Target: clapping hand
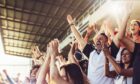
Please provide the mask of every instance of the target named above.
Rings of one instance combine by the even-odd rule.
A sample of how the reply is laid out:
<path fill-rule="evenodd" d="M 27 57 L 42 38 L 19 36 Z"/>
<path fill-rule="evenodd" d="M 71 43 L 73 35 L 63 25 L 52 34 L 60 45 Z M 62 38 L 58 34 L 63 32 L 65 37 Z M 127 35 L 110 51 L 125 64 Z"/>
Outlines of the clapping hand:
<path fill-rule="evenodd" d="M 70 25 L 74 25 L 75 21 L 72 17 L 71 15 L 67 15 L 67 20 L 69 24 Z"/>
<path fill-rule="evenodd" d="M 59 44 L 59 43 L 58 39 L 56 39 L 52 40 L 49 44 L 50 50 L 49 51 L 51 56 L 58 56 L 59 52 L 58 50 Z"/>
<path fill-rule="evenodd" d="M 33 58 L 37 59 L 41 58 L 39 57 L 43 55 L 39 49 L 38 46 L 33 46 L 32 48 L 31 46 L 31 51 L 33 54 Z"/>

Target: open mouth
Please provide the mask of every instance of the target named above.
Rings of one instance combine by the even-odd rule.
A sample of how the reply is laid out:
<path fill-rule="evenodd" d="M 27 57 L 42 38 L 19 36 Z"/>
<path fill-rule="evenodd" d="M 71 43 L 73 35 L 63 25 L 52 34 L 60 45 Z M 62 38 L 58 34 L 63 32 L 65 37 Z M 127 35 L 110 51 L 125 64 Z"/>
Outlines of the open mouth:
<path fill-rule="evenodd" d="M 122 61 L 125 61 L 123 62 L 127 61 L 127 58 L 122 58 Z"/>
<path fill-rule="evenodd" d="M 101 45 L 101 42 L 99 41 L 97 41 L 96 45 Z"/>
<path fill-rule="evenodd" d="M 132 28 L 131 31 L 134 31 L 136 29 Z"/>
<path fill-rule="evenodd" d="M 124 61 L 127 59 L 122 59 Z"/>

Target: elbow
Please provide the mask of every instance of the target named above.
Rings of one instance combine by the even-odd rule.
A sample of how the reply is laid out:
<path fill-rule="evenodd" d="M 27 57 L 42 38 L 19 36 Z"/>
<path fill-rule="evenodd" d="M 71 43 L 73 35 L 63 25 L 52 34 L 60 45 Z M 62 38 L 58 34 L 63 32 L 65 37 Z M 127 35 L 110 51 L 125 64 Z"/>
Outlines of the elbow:
<path fill-rule="evenodd" d="M 112 72 L 107 72 L 106 71 L 105 76 L 109 78 L 113 78 L 116 77 L 116 72 L 114 71 L 110 71 Z"/>
<path fill-rule="evenodd" d="M 107 77 L 111 77 L 110 76 L 108 72 L 105 72 L 105 76 Z"/>
<path fill-rule="evenodd" d="M 116 76 L 116 74 L 105 74 L 106 77 L 111 78 L 115 78 Z"/>
<path fill-rule="evenodd" d="M 106 77 L 111 78 L 112 78 L 112 76 L 108 74 L 105 74 Z"/>
<path fill-rule="evenodd" d="M 109 74 L 105 74 L 106 77 L 109 77 Z"/>
<path fill-rule="evenodd" d="M 116 72 L 119 74 L 123 74 L 123 69 L 118 69 Z"/>

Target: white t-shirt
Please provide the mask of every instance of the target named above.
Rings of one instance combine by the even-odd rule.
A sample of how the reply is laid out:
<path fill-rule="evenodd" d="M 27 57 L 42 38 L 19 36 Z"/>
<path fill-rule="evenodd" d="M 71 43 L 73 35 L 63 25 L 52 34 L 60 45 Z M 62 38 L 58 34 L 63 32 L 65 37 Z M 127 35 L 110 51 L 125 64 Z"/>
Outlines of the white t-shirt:
<path fill-rule="evenodd" d="M 132 84 L 132 79 L 134 78 L 130 77 L 124 78 L 124 76 L 118 76 L 117 78 L 116 76 L 115 83 L 116 84 Z"/>
<path fill-rule="evenodd" d="M 124 48 L 122 47 L 120 47 L 119 51 L 116 57 L 116 61 L 120 62 L 121 58 L 121 53 Z"/>
<path fill-rule="evenodd" d="M 88 68 L 88 77 L 90 84 L 114 84 L 114 79 L 113 78 L 109 78 L 105 76 L 105 70 L 104 66 L 105 62 L 105 57 L 103 51 L 101 51 L 99 55 L 96 51 L 97 50 L 95 50 L 90 53 Z M 112 67 L 111 65 L 110 68 Z"/>

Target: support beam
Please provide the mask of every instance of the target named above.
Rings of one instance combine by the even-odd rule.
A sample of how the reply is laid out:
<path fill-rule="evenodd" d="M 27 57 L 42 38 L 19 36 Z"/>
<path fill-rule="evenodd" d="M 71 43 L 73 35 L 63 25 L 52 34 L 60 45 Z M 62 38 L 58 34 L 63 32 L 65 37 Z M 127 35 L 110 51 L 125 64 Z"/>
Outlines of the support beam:
<path fill-rule="evenodd" d="M 0 5 L 0 8 L 2 8 L 15 11 L 24 13 L 32 15 L 32 14 L 35 15 L 45 17 L 51 18 L 53 17 L 46 15 L 46 13 L 41 13 L 35 12 L 28 10 L 23 10 L 20 8 L 15 8 L 8 6 L 5 7 L 5 6 Z M 57 17 L 56 16 L 52 18 L 59 19 L 61 19 L 63 18 Z M 64 20 L 65 19 L 63 19 L 63 20 Z"/>
<path fill-rule="evenodd" d="M 20 41 L 26 42 L 30 42 L 35 44 L 39 44 L 43 45 L 44 44 L 45 46 L 46 42 L 39 42 L 26 40 L 15 39 L 14 37 L 10 38 L 12 37 L 3 37 L 4 40 L 5 38 L 8 39 Z"/>
<path fill-rule="evenodd" d="M 41 37 L 50 38 L 50 37 L 43 35 L 39 34 L 35 34 L 31 32 L 31 33 L 24 31 L 13 30 L 5 27 L 2 27 L 3 31 L 5 30 L 10 31 L 14 31 L 12 32 L 18 33 L 29 34 L 31 37 L 31 35 L 35 35 L 35 37 L 40 36 Z M 0 29 L 1 29 L 1 28 L 0 27 Z"/>
<path fill-rule="evenodd" d="M 26 49 L 32 49 L 30 48 L 18 46 L 12 45 L 7 44 L 9 45 L 4 45 L 7 46 L 14 47 Z"/>
<path fill-rule="evenodd" d="M 12 54 L 8 53 L 4 53 L 6 54 L 15 56 L 22 57 L 33 58 L 31 56 L 21 55 Z M 30 54 L 29 53 L 29 55 L 30 55 Z"/>

